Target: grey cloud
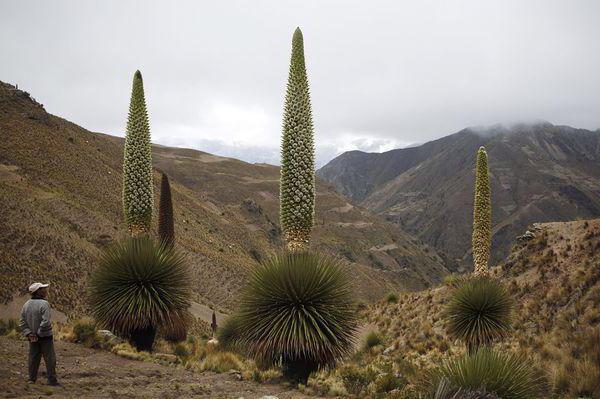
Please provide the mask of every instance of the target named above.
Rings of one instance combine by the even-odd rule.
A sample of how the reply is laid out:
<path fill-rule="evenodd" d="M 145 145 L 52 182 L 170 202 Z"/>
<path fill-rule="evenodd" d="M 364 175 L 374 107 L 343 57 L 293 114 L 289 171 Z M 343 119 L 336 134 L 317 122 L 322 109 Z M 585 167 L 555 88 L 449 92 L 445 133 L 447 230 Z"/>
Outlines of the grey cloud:
<path fill-rule="evenodd" d="M 319 165 L 346 149 L 377 151 L 440 137 L 468 126 L 489 125 L 510 121 L 539 119 L 591 129 L 600 128 L 600 53 L 598 49 L 600 2 L 589 0 L 570 2 L 558 0 L 426 1 L 308 1 L 274 0 L 208 2 L 192 1 L 121 1 L 85 2 L 73 0 L 37 1 L 0 2 L 0 80 L 16 83 L 33 94 L 50 111 L 94 131 L 123 135 L 133 72 L 139 68 L 143 72 L 154 140 L 160 143 L 189 146 L 251 161 L 276 163 L 292 30 L 299 25 L 303 28 L 315 123 Z"/>

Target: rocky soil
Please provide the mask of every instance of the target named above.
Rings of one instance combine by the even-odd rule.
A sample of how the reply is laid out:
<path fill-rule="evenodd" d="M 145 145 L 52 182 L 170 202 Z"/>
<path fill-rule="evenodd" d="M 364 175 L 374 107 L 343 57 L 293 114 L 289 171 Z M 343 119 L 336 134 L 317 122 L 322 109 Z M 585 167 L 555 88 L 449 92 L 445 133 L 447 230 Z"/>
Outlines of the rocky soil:
<path fill-rule="evenodd" d="M 44 365 L 40 367 L 41 373 L 36 384 L 28 386 L 26 365 L 27 351 L 27 342 L 0 336 L 0 388 L 0 398 L 38 398 L 48 396 L 59 398 L 221 398 L 239 398 L 252 399 L 273 395 L 280 399 L 303 398 L 307 397 L 294 389 L 275 384 L 260 384 L 248 381 L 239 381 L 234 374 L 205 372 L 201 373 L 190 371 L 180 367 L 171 367 L 148 362 L 129 360 L 108 352 L 90 349 L 79 345 L 58 340 L 55 345 L 58 361 L 58 376 L 61 387 L 52 387 L 45 384 Z"/>

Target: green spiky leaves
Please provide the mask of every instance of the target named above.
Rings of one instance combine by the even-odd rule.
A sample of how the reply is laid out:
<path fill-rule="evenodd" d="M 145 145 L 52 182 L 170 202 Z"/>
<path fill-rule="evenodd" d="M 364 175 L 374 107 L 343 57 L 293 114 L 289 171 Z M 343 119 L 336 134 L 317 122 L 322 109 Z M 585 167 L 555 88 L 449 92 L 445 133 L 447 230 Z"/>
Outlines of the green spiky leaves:
<path fill-rule="evenodd" d="M 541 382 L 535 369 L 523 356 L 495 352 L 488 348 L 483 348 L 471 355 L 466 355 L 448 360 L 435 372 L 431 379 L 434 387 L 441 383 L 447 386 L 446 390 L 450 392 L 454 389 L 454 396 L 445 396 L 450 397 L 487 398 L 490 393 L 504 399 L 529 399 L 539 397 Z M 471 396 L 467 395 L 468 391 L 473 392 L 479 391 L 479 395 Z"/>
<path fill-rule="evenodd" d="M 174 245 L 175 239 L 173 209 L 170 186 L 168 176 L 164 173 L 162 173 L 160 197 L 159 204 L 158 227 L 158 236 L 160 241 L 168 245 Z"/>
<path fill-rule="evenodd" d="M 239 320 L 236 315 L 232 315 L 226 319 L 222 325 L 217 329 L 217 337 L 220 346 L 226 350 L 240 350 L 238 343 L 241 335 L 241 331 Z"/>
<path fill-rule="evenodd" d="M 500 282 L 485 276 L 472 278 L 464 283 L 453 292 L 445 312 L 449 335 L 464 342 L 470 352 L 474 352 L 478 348 L 485 345 L 489 345 L 494 341 L 503 337 L 508 333 L 511 327 L 512 317 L 513 301 L 506 289 Z"/>
<path fill-rule="evenodd" d="M 474 198 L 472 248 L 475 274 L 487 273 L 490 256 L 492 232 L 492 216 L 491 193 L 487 154 L 484 147 L 480 147 L 477 155 L 476 174 Z"/>
<path fill-rule="evenodd" d="M 294 250 L 307 249 L 313 224 L 315 201 L 315 188 L 314 133 L 308 81 L 305 64 L 303 38 L 302 33 L 298 27 L 293 35 L 291 60 L 285 102 L 283 126 L 280 192 L 280 223 L 289 249 Z"/>
<path fill-rule="evenodd" d="M 283 359 L 284 364 L 301 364 L 309 372 L 321 367 L 333 365 L 351 350 L 353 336 L 357 326 L 355 308 L 351 293 L 351 286 L 337 261 L 327 256 L 305 252 L 291 252 L 273 258 L 253 271 L 249 284 L 242 298 L 239 311 L 234 320 L 241 333 L 238 338 L 239 342 L 248 352 L 252 356 L 266 363 L 273 363 Z"/>
<path fill-rule="evenodd" d="M 130 337 L 133 332 L 150 328 L 171 330 L 180 329 L 180 324 L 189 321 L 188 310 L 190 303 L 190 277 L 184 257 L 169 246 L 159 244 L 147 236 L 130 238 L 107 249 L 101 256 L 98 267 L 90 278 L 90 300 L 93 314 L 100 325 L 124 337 Z"/>
<path fill-rule="evenodd" d="M 123 204 L 125 220 L 129 230 L 133 236 L 150 232 L 151 230 L 154 199 L 153 192 L 153 172 L 149 122 L 146 107 L 142 76 L 137 70 L 134 76 L 125 140 L 123 170 Z"/>

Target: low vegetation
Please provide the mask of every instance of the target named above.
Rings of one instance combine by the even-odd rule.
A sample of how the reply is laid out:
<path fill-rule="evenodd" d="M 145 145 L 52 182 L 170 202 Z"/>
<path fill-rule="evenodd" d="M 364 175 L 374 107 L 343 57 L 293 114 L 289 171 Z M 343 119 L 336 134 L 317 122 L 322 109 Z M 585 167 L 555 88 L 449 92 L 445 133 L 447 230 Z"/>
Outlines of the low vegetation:
<path fill-rule="evenodd" d="M 526 356 L 529 367 L 539 371 L 535 384 L 540 393 L 537 397 L 574 398 L 599 398 L 598 381 L 600 358 L 597 350 L 600 334 L 600 269 L 593 266 L 600 262 L 600 252 L 595 250 L 600 240 L 600 220 L 583 222 L 555 223 L 537 226 L 530 241 L 521 241 L 514 247 L 511 255 L 505 262 L 490 270 L 490 280 L 500 281 L 516 306 L 512 314 L 512 328 L 494 339 L 494 354 Z M 376 367 L 383 369 L 382 364 L 392 363 L 394 372 L 405 375 L 407 384 L 401 391 L 411 390 L 422 395 L 431 391 L 431 385 L 426 391 L 423 376 L 434 372 L 446 362 L 469 358 L 463 339 L 450 334 L 450 323 L 446 316 L 455 292 L 466 285 L 464 276 L 448 277 L 445 285 L 416 293 L 400 293 L 397 304 L 389 303 L 386 297 L 364 313 L 364 317 L 378 328 L 384 340 L 379 350 L 354 356 L 349 362 L 359 368 Z M 372 395 L 374 380 L 362 396 Z M 441 391 L 452 397 L 448 392 L 457 392 L 456 386 Z M 464 387 L 461 394 L 475 394 Z M 488 389 L 484 397 L 495 397 Z M 393 348 L 384 355 L 384 348 Z"/>
<path fill-rule="evenodd" d="M 487 391 L 496 395 L 501 398 L 512 399 L 528 399 L 538 397 L 541 391 L 541 382 L 537 371 L 524 356 L 510 353 L 506 354 L 495 351 L 488 348 L 480 348 L 475 353 L 464 355 L 447 360 L 440 368 L 433 372 L 430 381 L 430 393 L 433 394 L 439 390 L 440 385 L 444 380 L 449 387 L 457 392 L 461 389 L 465 389 L 469 391 Z"/>

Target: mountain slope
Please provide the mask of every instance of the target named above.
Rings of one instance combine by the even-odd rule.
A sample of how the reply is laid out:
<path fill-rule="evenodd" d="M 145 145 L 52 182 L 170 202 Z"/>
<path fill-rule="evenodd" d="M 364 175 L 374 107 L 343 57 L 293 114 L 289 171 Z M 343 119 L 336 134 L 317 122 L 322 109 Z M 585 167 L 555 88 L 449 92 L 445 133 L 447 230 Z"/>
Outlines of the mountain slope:
<path fill-rule="evenodd" d="M 53 285 L 53 301 L 63 312 L 85 312 L 86 280 L 102 247 L 126 236 L 121 207 L 121 179 L 123 139 L 90 132 L 61 118 L 49 114 L 26 93 L 0 82 L 0 201 L 3 206 L 0 215 L 0 265 L 2 280 L 0 287 L 0 303 L 5 303 L 22 293 L 32 280 L 50 281 Z M 178 246 L 187 254 L 193 272 L 194 300 L 227 310 L 234 306 L 236 295 L 243 284 L 248 267 L 279 250 L 281 242 L 277 218 L 279 168 L 267 165 L 254 165 L 193 150 L 154 146 L 153 160 L 156 168 L 167 172 L 171 178 Z M 364 209 L 350 205 L 327 184 L 317 183 L 317 211 L 313 247 L 346 258 L 349 268 L 356 277 L 358 296 L 368 299 L 376 298 L 393 289 L 417 289 L 440 280 L 446 271 L 435 252 L 420 244 L 396 226 Z M 155 174 L 156 196 L 160 182 L 157 170 Z"/>
<path fill-rule="evenodd" d="M 529 125 L 516 125 L 509 128 L 499 125 L 484 129 L 468 129 L 418 147 L 391 151 L 383 154 L 343 154 L 321 169 L 318 174 L 365 207 L 394 221 L 447 255 L 465 269 L 470 268 L 470 252 L 475 156 L 478 146 L 485 145 L 489 156 L 493 203 L 494 245 L 493 262 L 499 261 L 507 255 L 511 240 L 528 225 L 535 222 L 562 221 L 600 216 L 600 133 L 543 123 Z M 365 179 L 377 181 L 377 185 L 364 192 Z M 369 169 L 361 175 L 356 171 Z"/>
<path fill-rule="evenodd" d="M 512 249 L 509 257 L 492 270 L 492 275 L 505 284 L 516 303 L 513 319 L 513 329 L 504 343 L 499 344 L 501 350 L 523 353 L 533 360 L 530 365 L 543 371 L 552 390 L 545 397 L 600 397 L 600 350 L 598 343 L 600 332 L 600 219 L 594 220 L 535 224 L 529 233 L 519 238 Z M 400 356 L 424 368 L 437 367 L 443 359 L 464 351 L 464 346 L 459 342 L 453 342 L 446 333 L 444 310 L 452 291 L 452 283 L 419 292 L 402 294 L 396 303 L 380 302 L 367 311 L 369 319 L 386 338 L 383 347 L 392 347 L 387 356 Z"/>

